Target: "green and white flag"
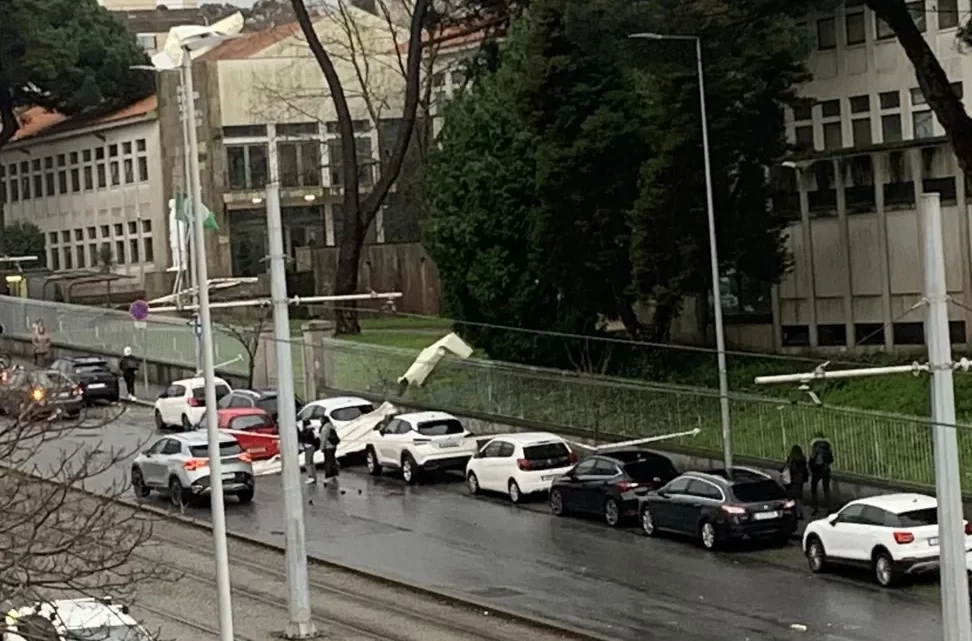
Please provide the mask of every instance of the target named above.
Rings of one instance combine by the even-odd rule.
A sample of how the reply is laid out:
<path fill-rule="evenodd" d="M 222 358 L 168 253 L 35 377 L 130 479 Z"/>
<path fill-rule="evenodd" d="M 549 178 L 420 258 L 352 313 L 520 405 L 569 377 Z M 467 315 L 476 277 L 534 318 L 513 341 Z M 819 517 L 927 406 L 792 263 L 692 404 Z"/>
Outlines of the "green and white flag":
<path fill-rule="evenodd" d="M 191 209 L 191 202 L 187 195 L 181 191 L 177 191 L 175 195 L 175 215 L 176 219 L 187 224 L 191 223 L 192 217 L 190 213 Z M 214 213 L 203 204 L 202 211 L 204 218 L 203 224 L 205 229 L 216 230 L 219 228 Z"/>

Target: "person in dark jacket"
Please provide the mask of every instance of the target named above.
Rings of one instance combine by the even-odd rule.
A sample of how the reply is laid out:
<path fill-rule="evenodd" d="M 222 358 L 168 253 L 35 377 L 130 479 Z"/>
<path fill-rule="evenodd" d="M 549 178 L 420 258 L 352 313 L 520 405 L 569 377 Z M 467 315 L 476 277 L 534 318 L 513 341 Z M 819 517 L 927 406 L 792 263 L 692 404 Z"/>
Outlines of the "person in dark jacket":
<path fill-rule="evenodd" d="M 325 485 L 331 479 L 338 476 L 339 470 L 336 458 L 336 449 L 340 443 L 340 439 L 335 428 L 331 422 L 327 422 L 322 429 L 322 443 L 324 455 L 325 477 Z"/>
<path fill-rule="evenodd" d="M 824 437 L 823 433 L 818 432 L 810 446 L 810 456 L 809 465 L 811 480 L 811 501 L 814 515 L 818 514 L 818 487 L 822 481 L 824 494 L 825 508 L 829 514 L 831 504 L 831 470 L 834 460 L 833 448 L 829 440 Z"/>
<path fill-rule="evenodd" d="M 302 425 L 298 425 L 298 440 L 304 454 L 304 464 L 305 470 L 308 476 L 306 484 L 313 485 L 317 483 L 317 475 L 316 465 L 314 461 L 314 455 L 321 445 L 320 440 L 314 430 L 310 425 L 306 423 Z"/>
<path fill-rule="evenodd" d="M 785 462 L 780 471 L 783 475 L 787 496 L 796 502 L 796 515 L 798 520 L 802 520 L 804 516 L 803 502 L 804 488 L 809 476 L 808 461 L 800 445 L 794 444 Z"/>
<path fill-rule="evenodd" d="M 128 397 L 131 400 L 135 400 L 135 385 L 136 375 L 139 368 L 139 364 L 136 358 L 132 354 L 132 349 L 127 346 L 123 350 L 123 355 L 119 362 L 119 369 L 125 384 Z"/>

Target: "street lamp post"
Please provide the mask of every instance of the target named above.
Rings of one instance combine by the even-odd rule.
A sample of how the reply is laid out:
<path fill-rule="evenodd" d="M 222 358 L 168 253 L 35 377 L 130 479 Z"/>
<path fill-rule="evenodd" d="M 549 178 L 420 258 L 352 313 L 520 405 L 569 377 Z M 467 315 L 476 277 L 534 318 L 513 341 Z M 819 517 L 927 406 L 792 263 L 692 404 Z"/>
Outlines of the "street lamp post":
<path fill-rule="evenodd" d="M 724 464 L 728 473 L 732 468 L 732 451 L 725 341 L 721 299 L 720 279 L 711 171 L 701 39 L 697 36 L 671 35 L 644 32 L 628 35 L 633 39 L 691 41 L 695 43 L 699 90 L 704 164 L 706 187 L 708 229 L 715 331 L 716 339 L 718 375 L 719 381 L 720 414 L 723 442 Z"/>

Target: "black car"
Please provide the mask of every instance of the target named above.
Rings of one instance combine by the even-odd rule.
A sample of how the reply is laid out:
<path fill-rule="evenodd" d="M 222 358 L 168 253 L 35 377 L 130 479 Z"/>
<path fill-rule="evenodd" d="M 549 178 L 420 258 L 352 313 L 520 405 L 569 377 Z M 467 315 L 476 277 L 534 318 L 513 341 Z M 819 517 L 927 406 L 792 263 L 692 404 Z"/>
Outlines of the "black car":
<path fill-rule="evenodd" d="M 84 401 L 89 403 L 95 400 L 104 400 L 116 403 L 119 399 L 119 378 L 105 359 L 96 357 L 60 358 L 52 364 L 51 369 L 55 370 L 78 382 L 82 389 Z"/>
<path fill-rule="evenodd" d="M 719 475 L 697 472 L 688 472 L 656 491 L 648 493 L 641 499 L 640 516 L 642 531 L 650 537 L 664 531 L 696 537 L 706 549 L 714 549 L 731 541 L 747 539 L 769 539 L 781 544 L 787 541 L 796 528 L 795 503 L 787 497 L 785 491 L 774 479 L 745 476 L 731 480 Z"/>
<path fill-rule="evenodd" d="M 236 389 L 221 398 L 217 404 L 217 409 L 236 408 L 249 408 L 254 407 L 265 410 L 276 422 L 278 419 L 278 392 L 271 390 L 256 391 L 243 389 Z M 295 396 L 295 406 L 297 413 L 302 409 L 303 403 Z"/>
<path fill-rule="evenodd" d="M 567 474 L 553 481 L 550 492 L 550 504 L 552 512 L 558 516 L 573 513 L 601 516 L 612 528 L 620 525 L 624 519 L 638 515 L 639 497 L 677 477 L 678 472 L 670 459 L 662 455 L 639 448 L 627 448 L 603 453 L 588 457 L 578 463 Z"/>
<path fill-rule="evenodd" d="M 0 411 L 9 416 L 32 419 L 56 415 L 64 415 L 71 418 L 79 417 L 84 404 L 82 388 L 76 383 L 56 370 L 33 370 L 17 369 L 8 371 L 8 375 L 5 382 L 0 388 Z"/>

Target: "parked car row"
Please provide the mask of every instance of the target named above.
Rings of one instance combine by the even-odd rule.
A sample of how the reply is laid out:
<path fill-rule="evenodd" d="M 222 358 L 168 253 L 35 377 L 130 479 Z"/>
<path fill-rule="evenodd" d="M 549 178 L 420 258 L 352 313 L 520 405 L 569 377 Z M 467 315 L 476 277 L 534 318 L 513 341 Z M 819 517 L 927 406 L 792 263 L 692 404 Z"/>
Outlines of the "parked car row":
<path fill-rule="evenodd" d="M 111 598 L 84 598 L 60 599 L 7 610 L 0 638 L 4 641 L 32 641 L 49 640 L 150 641 L 154 637 L 132 617 L 127 606 L 113 602 Z"/>

